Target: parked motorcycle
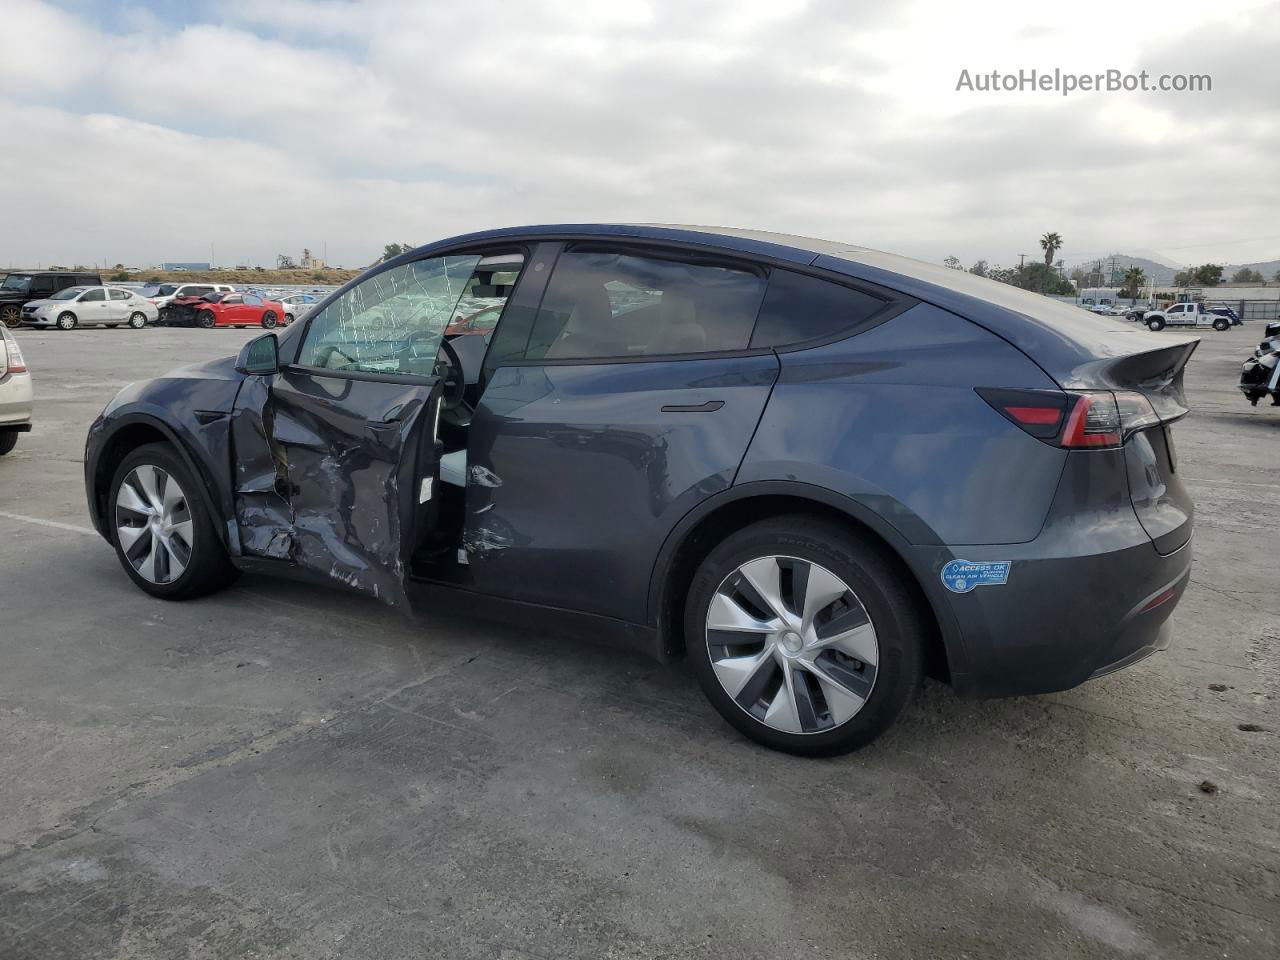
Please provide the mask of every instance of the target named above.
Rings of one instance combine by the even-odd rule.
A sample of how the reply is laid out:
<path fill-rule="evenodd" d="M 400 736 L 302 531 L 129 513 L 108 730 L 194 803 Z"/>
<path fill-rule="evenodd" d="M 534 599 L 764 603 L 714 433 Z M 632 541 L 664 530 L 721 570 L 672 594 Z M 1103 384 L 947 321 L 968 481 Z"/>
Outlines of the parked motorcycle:
<path fill-rule="evenodd" d="M 1243 363 L 1239 386 L 1246 397 L 1255 407 L 1264 396 L 1271 396 L 1273 405 L 1280 406 L 1280 322 L 1268 323 L 1264 332 L 1265 338 L 1254 352 L 1253 356 Z"/>

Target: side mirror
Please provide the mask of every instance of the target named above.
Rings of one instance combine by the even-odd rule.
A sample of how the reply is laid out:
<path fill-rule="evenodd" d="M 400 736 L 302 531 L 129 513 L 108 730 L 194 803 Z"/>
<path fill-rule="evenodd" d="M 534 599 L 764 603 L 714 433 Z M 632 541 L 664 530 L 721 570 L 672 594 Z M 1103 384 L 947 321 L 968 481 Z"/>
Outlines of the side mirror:
<path fill-rule="evenodd" d="M 239 353 L 235 366 L 236 371 L 248 375 L 268 375 L 276 373 L 280 370 L 278 340 L 272 332 L 258 337 L 246 343 Z"/>

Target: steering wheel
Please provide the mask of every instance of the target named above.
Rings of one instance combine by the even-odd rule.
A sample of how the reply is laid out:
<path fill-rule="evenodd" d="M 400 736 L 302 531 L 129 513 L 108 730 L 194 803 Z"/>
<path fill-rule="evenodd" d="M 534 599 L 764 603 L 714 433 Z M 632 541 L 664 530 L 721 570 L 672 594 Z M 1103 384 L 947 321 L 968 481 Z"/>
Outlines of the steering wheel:
<path fill-rule="evenodd" d="M 439 342 L 437 355 L 433 362 L 433 374 L 441 378 L 443 386 L 441 405 L 442 411 L 453 411 L 464 404 L 466 383 L 464 369 L 456 351 L 449 341 L 442 338 Z M 414 347 L 418 341 L 437 335 L 433 332 L 422 330 L 409 334 L 399 352 L 403 366 L 404 361 L 418 356 Z"/>

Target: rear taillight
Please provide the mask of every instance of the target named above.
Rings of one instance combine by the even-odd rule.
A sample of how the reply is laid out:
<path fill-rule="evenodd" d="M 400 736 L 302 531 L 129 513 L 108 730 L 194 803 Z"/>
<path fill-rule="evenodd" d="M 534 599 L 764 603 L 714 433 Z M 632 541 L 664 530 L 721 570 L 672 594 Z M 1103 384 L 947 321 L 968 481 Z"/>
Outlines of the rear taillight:
<path fill-rule="evenodd" d="M 1146 397 L 1137 392 L 1012 390 L 980 388 L 976 391 L 998 412 L 1033 436 L 1046 442 L 1069 449 L 1102 449 L 1119 447 L 1134 432 L 1161 424 L 1161 420 Z"/>
<path fill-rule="evenodd" d="M 27 369 L 22 355 L 20 349 L 16 343 L 5 337 L 2 340 L 7 357 L 7 373 L 26 372 Z"/>

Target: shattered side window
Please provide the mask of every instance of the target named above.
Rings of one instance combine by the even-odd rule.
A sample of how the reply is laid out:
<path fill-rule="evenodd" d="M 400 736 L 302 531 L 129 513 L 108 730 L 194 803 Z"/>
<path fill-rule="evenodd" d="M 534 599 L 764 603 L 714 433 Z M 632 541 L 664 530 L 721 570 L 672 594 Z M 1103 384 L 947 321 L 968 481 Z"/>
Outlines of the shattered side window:
<path fill-rule="evenodd" d="M 454 312 L 480 257 L 471 254 L 415 261 L 380 273 L 347 291 L 313 318 L 298 360 L 301 365 L 350 372 L 422 374 L 430 371 L 444 330 Z"/>

